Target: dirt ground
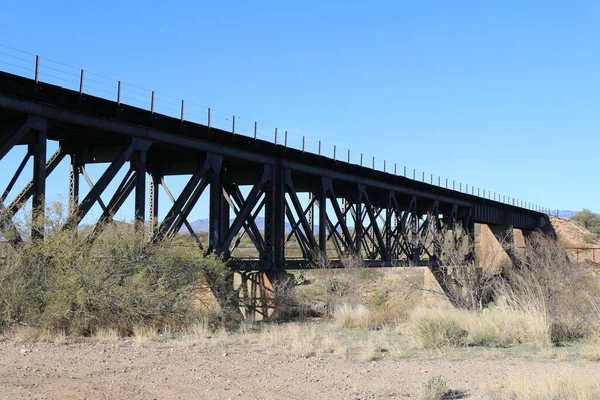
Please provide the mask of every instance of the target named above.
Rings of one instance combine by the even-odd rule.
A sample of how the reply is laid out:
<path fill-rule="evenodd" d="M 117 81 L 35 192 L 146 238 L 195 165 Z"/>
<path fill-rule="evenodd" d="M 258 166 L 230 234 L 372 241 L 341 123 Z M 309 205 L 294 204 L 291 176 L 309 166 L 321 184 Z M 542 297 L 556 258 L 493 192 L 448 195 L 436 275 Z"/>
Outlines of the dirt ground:
<path fill-rule="evenodd" d="M 332 354 L 298 357 L 285 352 L 253 349 L 250 345 L 205 350 L 176 340 L 138 345 L 125 338 L 112 344 L 89 341 L 62 344 L 44 343 L 31 343 L 25 344 L 8 341 L 0 342 L 0 398 L 7 399 L 33 398 L 38 399 L 410 399 L 421 398 L 423 383 L 432 376 L 439 375 L 446 379 L 451 389 L 465 392 L 464 398 L 485 398 L 491 389 L 501 388 L 512 379 L 537 379 L 540 375 L 551 374 L 582 376 L 592 379 L 600 379 L 600 363 L 503 357 L 492 359 L 394 359 L 384 357 L 376 361 L 366 362 L 345 359 Z"/>

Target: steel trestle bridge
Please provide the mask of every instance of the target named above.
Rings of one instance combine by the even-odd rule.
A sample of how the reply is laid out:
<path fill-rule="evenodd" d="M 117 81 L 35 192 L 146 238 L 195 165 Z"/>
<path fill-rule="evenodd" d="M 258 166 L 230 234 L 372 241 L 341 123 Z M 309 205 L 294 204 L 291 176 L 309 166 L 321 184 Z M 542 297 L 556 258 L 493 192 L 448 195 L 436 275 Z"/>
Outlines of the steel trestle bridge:
<path fill-rule="evenodd" d="M 200 249 L 223 254 L 233 269 L 266 271 L 309 267 L 316 251 L 325 252 L 335 259 L 349 253 L 359 254 L 369 266 L 387 266 L 397 263 L 421 264 L 434 262 L 439 255 L 439 233 L 452 235 L 456 244 L 474 240 L 475 223 L 504 226 L 528 231 L 545 228 L 549 221 L 543 212 L 451 189 L 438 184 L 422 182 L 338 159 L 287 146 L 287 140 L 279 144 L 235 133 L 235 118 L 232 131 L 211 127 L 210 117 L 205 125 L 185 120 L 183 101 L 179 118 L 156 113 L 153 106 L 148 110 L 121 103 L 120 90 L 116 102 L 84 93 L 82 71 L 80 91 L 72 90 L 40 81 L 36 70 L 34 80 L 0 71 L 0 161 L 16 146 L 26 146 L 27 152 L 22 162 L 14 167 L 8 187 L 0 201 L 0 226 L 6 237 L 21 240 L 12 218 L 30 199 L 34 215 L 43 212 L 47 178 L 62 161 L 69 164 L 69 176 L 64 178 L 70 206 L 67 226 L 77 227 L 96 203 L 101 205 L 102 213 L 90 234 L 92 238 L 100 234 L 129 197 L 133 195 L 135 220 L 150 226 L 152 239 L 173 238 L 186 226 Z M 204 193 L 208 196 L 209 233 L 206 237 L 196 234 L 188 222 L 188 217 Z M 4 204 L 7 195 L 24 172 L 29 159 L 34 159 L 30 181 L 10 203 Z M 168 190 L 165 177 L 185 174 L 189 179 L 180 193 L 175 195 Z M 91 164 L 108 164 L 107 168 L 95 183 L 90 181 L 85 168 Z M 101 197 L 123 168 L 127 172 L 106 204 Z M 238 246 L 244 237 L 252 243 L 253 256 L 239 256 Z M 165 216 L 159 216 L 159 200 L 163 201 L 164 192 L 172 205 Z M 91 189 L 80 199 L 80 177 L 90 183 Z M 53 154 L 47 153 L 48 141 L 58 141 L 58 150 Z M 33 229 L 32 237 L 43 235 L 43 231 Z M 264 217 L 264 228 L 256 222 L 260 215 Z M 291 254 L 291 244 L 297 253 Z"/>

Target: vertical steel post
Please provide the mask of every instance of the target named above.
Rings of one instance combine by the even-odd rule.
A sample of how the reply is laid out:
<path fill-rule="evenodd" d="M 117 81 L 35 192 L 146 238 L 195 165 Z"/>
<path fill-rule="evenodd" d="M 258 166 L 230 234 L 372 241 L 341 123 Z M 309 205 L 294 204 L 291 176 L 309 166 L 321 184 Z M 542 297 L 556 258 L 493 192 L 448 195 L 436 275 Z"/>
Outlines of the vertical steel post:
<path fill-rule="evenodd" d="M 318 155 L 321 156 L 321 140 L 319 140 L 318 145 Z"/>
<path fill-rule="evenodd" d="M 182 123 L 184 120 L 184 101 L 182 98 L 181 105 L 181 114 L 180 119 Z"/>
<path fill-rule="evenodd" d="M 80 78 L 80 82 L 79 93 L 80 97 L 83 93 L 84 75 L 84 71 L 85 70 L 81 69 Z"/>
<path fill-rule="evenodd" d="M 47 123 L 45 119 L 36 119 L 35 134 L 35 142 L 30 146 L 33 157 L 32 216 L 32 224 L 31 235 L 32 239 L 43 239 L 44 235 L 45 202 L 46 184 L 46 177 Z"/>
<path fill-rule="evenodd" d="M 288 144 L 288 132 L 289 131 L 285 130 L 284 139 L 284 147 L 287 148 Z"/>
<path fill-rule="evenodd" d="M 274 133 L 274 144 L 277 145 L 278 137 L 278 129 L 276 126 Z"/>
<path fill-rule="evenodd" d="M 375 169 L 375 158 L 373 155 L 372 162 L 372 169 Z"/>
<path fill-rule="evenodd" d="M 348 165 L 350 162 L 350 149 L 348 149 L 348 153 L 347 156 L 348 154 L 347 161 Z"/>
<path fill-rule="evenodd" d="M 158 225 L 158 218 L 159 196 L 159 186 L 161 178 L 155 172 L 150 175 L 150 221 L 151 237 L 154 237 L 157 231 Z"/>
<path fill-rule="evenodd" d="M 147 169 L 146 148 L 136 150 L 136 160 L 134 161 L 135 169 L 135 213 L 136 229 L 140 230 L 145 226 L 146 204 L 146 175 Z"/>
<path fill-rule="evenodd" d="M 34 75 L 36 86 L 39 81 L 39 57 L 40 56 L 36 55 L 35 68 L 35 77 Z"/>
<path fill-rule="evenodd" d="M 232 134 L 235 135 L 235 122 L 236 118 L 235 115 L 233 115 L 232 120 Z"/>
<path fill-rule="evenodd" d="M 155 97 L 155 91 L 153 90 L 151 94 L 151 113 L 154 113 Z"/>
<path fill-rule="evenodd" d="M 207 115 L 207 126 L 210 130 L 211 126 L 211 108 L 208 108 Z"/>
<path fill-rule="evenodd" d="M 304 154 L 305 150 L 305 136 L 303 136 L 302 139 L 302 151 Z"/>
<path fill-rule="evenodd" d="M 119 79 L 118 83 L 117 98 L 117 105 L 119 105 L 120 107 L 121 99 L 121 82 Z"/>
<path fill-rule="evenodd" d="M 253 135 L 255 141 L 257 138 L 257 123 L 255 120 L 254 125 L 254 133 Z"/>
<path fill-rule="evenodd" d="M 327 199 L 325 183 L 325 178 L 322 177 L 320 180 L 320 184 L 318 196 L 319 218 L 319 249 L 325 256 L 326 254 L 327 225 L 327 218 L 326 205 Z"/>
<path fill-rule="evenodd" d="M 77 212 L 77 208 L 79 204 L 79 179 L 80 175 L 79 173 L 78 156 L 74 153 L 70 154 L 69 177 L 69 205 L 68 203 L 69 211 L 69 216 L 73 216 Z"/>
<path fill-rule="evenodd" d="M 334 145 L 333 150 L 333 160 L 336 161 L 336 145 Z"/>
<path fill-rule="evenodd" d="M 363 164 L 363 153 L 360 153 L 360 165 L 362 168 Z"/>
<path fill-rule="evenodd" d="M 407 168 L 405 165 L 403 168 L 403 176 L 406 177 L 407 175 Z"/>
<path fill-rule="evenodd" d="M 221 249 L 226 232 L 223 232 L 223 226 L 222 219 L 226 216 L 222 215 L 223 211 L 222 203 L 226 201 L 223 194 L 222 167 L 223 157 L 215 155 L 208 155 L 211 166 L 210 176 L 209 203 L 209 233 L 208 237 L 209 243 L 209 248 L 214 249 Z M 227 251 L 227 249 L 222 250 Z"/>
<path fill-rule="evenodd" d="M 395 161 L 394 166 L 394 175 L 397 175 L 397 164 Z"/>

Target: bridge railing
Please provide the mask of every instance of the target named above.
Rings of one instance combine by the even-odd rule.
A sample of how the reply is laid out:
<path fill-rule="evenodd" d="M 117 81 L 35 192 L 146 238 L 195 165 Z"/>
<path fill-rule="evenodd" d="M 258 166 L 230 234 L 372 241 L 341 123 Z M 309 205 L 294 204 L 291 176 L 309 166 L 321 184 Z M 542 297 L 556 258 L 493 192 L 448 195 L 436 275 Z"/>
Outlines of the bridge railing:
<path fill-rule="evenodd" d="M 550 209 L 503 194 L 480 188 L 458 180 L 434 174 L 429 171 L 419 170 L 406 165 L 352 149 L 346 145 L 334 144 L 303 135 L 272 125 L 265 124 L 211 108 L 205 105 L 181 99 L 99 74 L 98 74 L 4 45 L 0 43 L 0 70 L 21 76 L 64 87 L 65 88 L 173 117 L 201 124 L 295 149 L 385 172 L 476 196 L 541 212 L 551 213 Z"/>

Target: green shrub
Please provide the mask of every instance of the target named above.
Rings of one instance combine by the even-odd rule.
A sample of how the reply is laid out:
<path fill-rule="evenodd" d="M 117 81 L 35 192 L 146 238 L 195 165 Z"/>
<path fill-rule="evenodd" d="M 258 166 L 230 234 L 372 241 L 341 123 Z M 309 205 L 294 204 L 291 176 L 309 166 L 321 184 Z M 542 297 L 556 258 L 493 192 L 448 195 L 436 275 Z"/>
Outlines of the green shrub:
<path fill-rule="evenodd" d="M 447 384 L 445 380 L 440 376 L 434 376 L 424 383 L 423 387 L 424 393 L 424 398 L 427 400 L 440 400 L 444 399 L 449 392 Z"/>
<path fill-rule="evenodd" d="M 585 233 L 582 237 L 582 241 L 587 244 L 593 243 L 598 237 L 599 236 L 595 233 Z M 599 226 L 598 228 L 600 228 Z"/>
<path fill-rule="evenodd" d="M 74 236 L 72 231 L 48 229 L 44 240 L 28 240 L 17 248 L 4 248 L 6 256 L 0 259 L 0 321 L 3 326 L 16 322 L 29 324 L 53 330 L 64 330 L 71 334 L 90 334 L 103 327 L 114 327 L 126 334 L 136 325 L 174 326 L 186 324 L 201 317 L 202 311 L 197 308 L 196 293 L 202 283 L 209 284 L 218 299 L 231 299 L 232 286 L 228 286 L 229 272 L 217 258 L 205 258 L 195 249 L 179 247 L 169 241 L 149 245 L 145 232 L 137 232 L 127 223 L 108 227 L 91 245 L 83 231 Z"/>

